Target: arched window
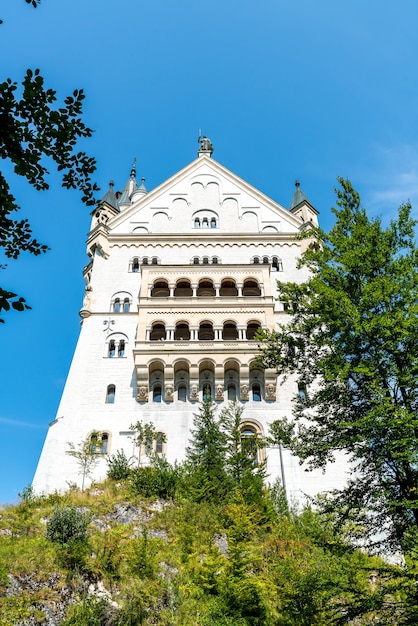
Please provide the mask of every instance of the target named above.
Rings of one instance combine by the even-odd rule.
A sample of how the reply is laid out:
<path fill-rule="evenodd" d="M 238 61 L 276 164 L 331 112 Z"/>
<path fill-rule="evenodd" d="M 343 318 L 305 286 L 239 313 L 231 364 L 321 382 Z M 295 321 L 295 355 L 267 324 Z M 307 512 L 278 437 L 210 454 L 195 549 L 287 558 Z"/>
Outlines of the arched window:
<path fill-rule="evenodd" d="M 260 261 L 259 257 L 254 257 L 253 262 L 255 264 L 259 264 L 260 262 Z"/>
<path fill-rule="evenodd" d="M 229 383 L 227 387 L 227 393 L 228 401 L 233 401 L 237 399 L 236 387 L 235 384 L 231 383 Z"/>
<path fill-rule="evenodd" d="M 259 323 L 255 322 L 249 322 L 247 325 L 246 335 L 246 339 L 249 340 L 254 340 L 255 335 L 257 331 L 260 327 Z"/>
<path fill-rule="evenodd" d="M 283 271 L 283 264 L 281 260 L 277 257 L 273 257 L 272 262 L 272 267 L 277 271 Z"/>
<path fill-rule="evenodd" d="M 205 382 L 203 385 L 202 390 L 203 400 L 210 400 L 212 397 L 212 392 L 211 385 L 209 382 Z"/>
<path fill-rule="evenodd" d="M 224 341 L 234 341 L 238 339 L 238 332 L 236 324 L 232 322 L 228 322 L 224 324 L 223 329 L 223 335 L 222 337 Z"/>
<path fill-rule="evenodd" d="M 213 341 L 214 339 L 214 332 L 212 324 L 208 322 L 204 322 L 200 324 L 198 334 L 198 339 L 204 341 Z"/>
<path fill-rule="evenodd" d="M 160 384 L 158 384 L 154 386 L 153 391 L 153 401 L 157 403 L 161 403 L 162 399 L 162 388 Z"/>
<path fill-rule="evenodd" d="M 128 298 L 125 298 L 123 304 L 123 312 L 126 313 L 130 311 L 130 302 Z"/>
<path fill-rule="evenodd" d="M 269 258 L 266 256 L 264 256 L 263 259 L 263 264 L 269 264 Z"/>
<path fill-rule="evenodd" d="M 202 297 L 211 297 L 215 296 L 216 292 L 215 289 L 211 280 L 201 280 L 199 283 L 197 291 L 197 296 Z"/>
<path fill-rule="evenodd" d="M 261 291 L 257 281 L 249 279 L 248 279 L 244 281 L 242 293 L 243 293 L 243 296 L 259 296 L 261 295 Z"/>
<path fill-rule="evenodd" d="M 108 354 L 109 358 L 113 358 L 114 357 L 116 352 L 115 342 L 116 341 L 113 340 L 109 341 L 109 345 Z"/>
<path fill-rule="evenodd" d="M 218 264 L 218 259 L 217 257 L 213 257 L 212 260 L 212 264 Z"/>
<path fill-rule="evenodd" d="M 209 228 L 209 224 L 207 216 L 206 218 L 205 216 L 202 220 L 202 227 L 205 228 Z"/>
<path fill-rule="evenodd" d="M 179 280 L 176 284 L 174 291 L 174 296 L 177 297 L 189 297 L 193 295 L 193 291 L 189 280 Z"/>
<path fill-rule="evenodd" d="M 164 447 L 165 437 L 163 433 L 159 432 L 157 434 L 156 432 L 155 445 L 155 454 L 160 455 L 162 455 L 164 451 Z"/>
<path fill-rule="evenodd" d="M 178 388 L 178 400 L 184 402 L 186 402 L 187 398 L 187 388 L 185 384 L 181 384 Z"/>
<path fill-rule="evenodd" d="M 175 332 L 174 339 L 177 341 L 186 341 L 190 340 L 190 332 L 189 327 L 187 323 L 178 323 L 175 328 Z"/>
<path fill-rule="evenodd" d="M 132 272 L 137 273 L 139 272 L 139 260 L 136 256 L 132 261 Z"/>
<path fill-rule="evenodd" d="M 108 450 L 108 434 L 106 433 L 102 433 L 101 438 L 101 449 L 100 453 L 104 455 L 107 454 Z"/>
<path fill-rule="evenodd" d="M 209 258 L 207 257 L 203 257 L 203 264 L 209 264 Z"/>
<path fill-rule="evenodd" d="M 193 260 L 193 264 L 199 264 L 199 257 L 194 257 Z"/>
<path fill-rule="evenodd" d="M 214 217 L 212 217 L 210 221 L 210 227 L 212 228 L 216 228 L 217 224 L 216 223 L 216 218 Z"/>
<path fill-rule="evenodd" d="M 306 384 L 302 383 L 298 383 L 298 395 L 301 402 L 306 403 L 307 399 L 307 389 Z"/>
<path fill-rule="evenodd" d="M 234 281 L 230 279 L 224 279 L 221 284 L 220 291 L 220 296 L 236 296 L 238 295 L 238 291 L 236 285 Z"/>
<path fill-rule="evenodd" d="M 106 455 L 108 452 L 109 437 L 108 433 L 104 432 L 102 433 L 98 432 L 94 432 L 90 437 L 90 449 L 92 454 L 98 454 Z"/>
<path fill-rule="evenodd" d="M 257 465 L 258 463 L 258 447 L 257 442 L 258 434 L 256 428 L 252 425 L 243 425 L 241 429 L 241 448 L 244 453 L 251 462 L 252 464 Z"/>
<path fill-rule="evenodd" d="M 200 228 L 200 220 L 197 216 L 194 220 L 194 228 Z"/>
<path fill-rule="evenodd" d="M 125 339 L 124 341 L 123 339 L 119 341 L 118 350 L 118 357 L 121 358 L 125 356 Z"/>
<path fill-rule="evenodd" d="M 158 260 L 157 257 L 152 257 L 152 263 L 153 265 L 157 265 L 158 264 Z"/>
<path fill-rule="evenodd" d="M 144 265 L 148 265 L 149 264 L 148 262 L 148 258 L 146 257 L 145 256 L 142 260 L 142 264 Z"/>
<path fill-rule="evenodd" d="M 121 303 L 119 298 L 117 298 L 114 300 L 113 307 L 113 312 L 115 313 L 119 313 L 121 309 Z"/>
<path fill-rule="evenodd" d="M 165 325 L 162 323 L 154 323 L 152 326 L 150 334 L 150 340 L 153 341 L 158 341 L 165 340 L 166 336 L 166 332 Z"/>
<path fill-rule="evenodd" d="M 252 400 L 255 402 L 260 402 L 261 400 L 261 388 L 259 383 L 252 383 Z"/>
<path fill-rule="evenodd" d="M 167 281 L 163 280 L 160 280 L 155 282 L 153 287 L 151 291 L 151 297 L 168 297 L 170 294 L 170 292 Z"/>
<path fill-rule="evenodd" d="M 116 390 L 115 385 L 111 384 L 113 385 L 108 385 L 106 395 L 106 403 L 111 404 L 113 404 L 115 401 L 115 394 Z"/>

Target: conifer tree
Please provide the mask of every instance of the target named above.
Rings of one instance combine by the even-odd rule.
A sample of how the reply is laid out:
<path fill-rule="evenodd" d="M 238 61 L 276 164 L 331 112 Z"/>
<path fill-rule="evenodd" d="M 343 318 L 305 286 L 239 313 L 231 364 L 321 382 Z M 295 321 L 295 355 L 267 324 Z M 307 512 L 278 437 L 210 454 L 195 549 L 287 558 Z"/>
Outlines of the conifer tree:
<path fill-rule="evenodd" d="M 372 534 L 384 527 L 387 538 L 404 547 L 407 534 L 418 527 L 418 253 L 414 238 L 416 222 L 411 218 L 411 205 L 400 206 L 397 218 L 384 228 L 380 219 L 370 219 L 361 205 L 359 195 L 347 180 L 339 179 L 340 187 L 337 191 L 336 223 L 329 233 L 317 232 L 317 243 L 308 249 L 300 263 L 310 269 L 310 278 L 302 284 L 278 282 L 279 298 L 294 313 L 290 323 L 279 327 L 277 331 L 264 333 L 263 364 L 284 373 L 297 375 L 300 388 L 308 390 L 295 401 L 294 417 L 298 423 L 298 431 L 293 430 L 290 422 L 277 421 L 272 429 L 276 440 L 287 445 L 312 467 L 322 467 L 334 458 L 335 451 L 344 451 L 354 466 L 347 487 L 339 494 L 345 513 L 369 511 L 368 526 Z"/>
<path fill-rule="evenodd" d="M 195 501 L 221 501 L 229 490 L 230 482 L 226 470 L 226 456 L 227 438 L 222 426 L 221 420 L 215 416 L 215 405 L 209 397 L 203 400 L 198 413 L 194 415 L 194 428 L 189 446 L 186 451 L 186 458 L 188 470 L 188 487 Z"/>

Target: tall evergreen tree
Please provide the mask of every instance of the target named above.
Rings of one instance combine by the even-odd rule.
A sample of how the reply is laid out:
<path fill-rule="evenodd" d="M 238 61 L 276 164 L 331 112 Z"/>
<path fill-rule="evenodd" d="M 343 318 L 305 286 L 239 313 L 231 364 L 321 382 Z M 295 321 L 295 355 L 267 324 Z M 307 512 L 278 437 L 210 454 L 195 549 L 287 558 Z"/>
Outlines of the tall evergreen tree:
<path fill-rule="evenodd" d="M 418 527 L 418 253 L 414 238 L 415 221 L 411 217 L 411 205 L 400 206 L 397 218 L 384 228 L 380 219 L 370 219 L 361 205 L 359 195 L 347 180 L 339 179 L 340 187 L 337 191 L 336 223 L 329 233 L 317 232 L 317 244 L 311 245 L 300 263 L 310 269 L 310 278 L 302 284 L 278 283 L 279 297 L 293 313 L 291 321 L 274 332 L 264 332 L 263 363 L 285 374 L 296 374 L 301 389 L 308 389 L 296 400 L 294 417 L 298 425 L 297 433 L 287 421 L 276 422 L 273 427 L 275 438 L 287 445 L 312 467 L 322 467 L 334 457 L 335 450 L 345 451 L 354 466 L 349 482 L 340 495 L 346 511 L 369 512 L 370 532 L 383 528 L 394 544 L 404 546 L 407 532 Z"/>
<path fill-rule="evenodd" d="M 188 487 L 196 501 L 212 500 L 220 502 L 229 490 L 229 480 L 226 470 L 226 456 L 227 438 L 220 419 L 216 417 L 214 402 L 210 398 L 203 400 L 198 413 L 194 415 L 194 428 L 189 446 L 186 451 L 186 458 L 188 470 Z"/>

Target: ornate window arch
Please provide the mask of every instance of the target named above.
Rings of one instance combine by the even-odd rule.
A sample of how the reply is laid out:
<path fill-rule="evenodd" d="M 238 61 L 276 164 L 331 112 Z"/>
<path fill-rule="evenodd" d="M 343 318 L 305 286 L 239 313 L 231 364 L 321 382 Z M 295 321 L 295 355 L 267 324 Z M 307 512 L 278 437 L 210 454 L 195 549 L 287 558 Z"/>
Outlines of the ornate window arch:
<path fill-rule="evenodd" d="M 227 296 L 233 297 L 238 296 L 238 289 L 237 289 L 235 280 L 232 278 L 223 278 L 221 282 L 220 291 L 219 290 L 220 296 L 222 296 L 229 297 Z"/>
<path fill-rule="evenodd" d="M 193 291 L 190 280 L 187 278 L 182 278 L 177 280 L 174 291 L 174 297 L 189 297 L 193 295 Z"/>
<path fill-rule="evenodd" d="M 93 454 L 100 455 L 108 455 L 110 450 L 110 444 L 111 434 L 107 431 L 93 431 L 88 435 L 88 439 L 90 443 L 90 449 Z"/>
<path fill-rule="evenodd" d="M 261 296 L 261 290 L 259 284 L 257 280 L 253 278 L 246 278 L 244 281 L 242 290 L 243 296 Z"/>
<path fill-rule="evenodd" d="M 167 297 L 170 295 L 170 291 L 167 280 L 163 278 L 159 278 L 154 281 L 151 291 L 151 297 Z"/>
<path fill-rule="evenodd" d="M 160 321 L 156 321 L 152 323 L 152 324 L 150 332 L 150 341 L 164 341 L 166 338 L 166 330 L 165 323 Z"/>
<path fill-rule="evenodd" d="M 114 313 L 130 312 L 129 311 L 133 302 L 132 294 L 126 291 L 120 291 L 113 294 L 110 305 L 110 310 Z"/>
<path fill-rule="evenodd" d="M 106 338 L 105 347 L 105 357 L 112 358 L 119 357 L 117 358 L 122 358 L 126 356 L 127 345 L 128 343 L 128 338 L 126 334 L 122 333 L 112 333 Z"/>
<path fill-rule="evenodd" d="M 246 452 L 251 459 L 254 465 L 261 465 L 265 460 L 265 449 L 262 443 L 264 439 L 264 434 L 262 426 L 254 420 L 244 420 L 241 424 L 240 428 L 241 436 L 241 447 L 242 451 Z"/>

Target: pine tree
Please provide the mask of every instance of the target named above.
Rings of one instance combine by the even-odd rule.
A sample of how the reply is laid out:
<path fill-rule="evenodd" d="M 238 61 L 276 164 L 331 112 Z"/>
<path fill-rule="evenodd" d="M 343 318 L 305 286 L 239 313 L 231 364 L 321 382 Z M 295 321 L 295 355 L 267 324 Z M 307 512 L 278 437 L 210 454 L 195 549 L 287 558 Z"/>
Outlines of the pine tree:
<path fill-rule="evenodd" d="M 199 413 L 194 415 L 194 428 L 189 446 L 186 451 L 187 475 L 188 489 L 196 501 L 221 501 L 230 489 L 230 481 L 226 471 L 226 460 L 227 438 L 222 428 L 222 424 L 215 414 L 215 406 L 211 399 L 204 399 L 200 407 Z"/>

